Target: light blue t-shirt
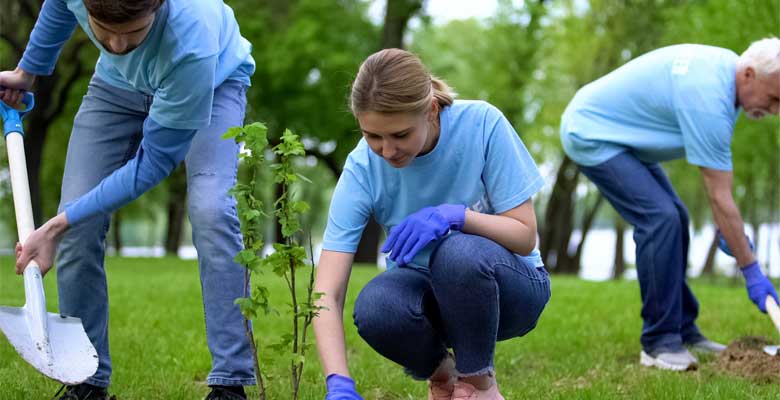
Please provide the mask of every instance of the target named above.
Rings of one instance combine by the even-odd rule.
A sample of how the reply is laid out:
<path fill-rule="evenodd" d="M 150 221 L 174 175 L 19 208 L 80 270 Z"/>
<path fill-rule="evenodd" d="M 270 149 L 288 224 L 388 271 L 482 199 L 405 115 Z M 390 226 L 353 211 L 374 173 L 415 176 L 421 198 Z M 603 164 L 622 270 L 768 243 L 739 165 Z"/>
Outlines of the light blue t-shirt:
<path fill-rule="evenodd" d="M 564 112 L 561 124 L 561 137 L 565 153 L 580 165 L 593 166 L 604 162 L 622 152 L 631 151 L 641 160 L 647 162 L 660 162 L 685 157 L 690 164 L 730 172 L 732 165 L 730 145 L 734 127 L 740 111 L 736 104 L 736 64 L 738 56 L 730 50 L 709 46 L 685 44 L 662 48 L 643 55 L 579 90 Z"/>
<path fill-rule="evenodd" d="M 112 55 L 96 40 L 89 23 L 83 0 L 46 0 L 20 64 L 25 71 L 39 75 L 49 75 L 53 70 L 60 51 L 78 23 L 101 53 L 95 69 L 96 76 L 113 86 L 141 92 L 154 97 L 149 116 L 162 126 L 175 129 L 199 129 L 207 126 L 210 120 L 214 89 L 227 79 L 238 80 L 248 85 L 255 66 L 251 54 L 251 44 L 241 36 L 232 9 L 219 0 L 165 0 L 157 13 L 150 32 L 138 48 L 125 55 Z"/>
<path fill-rule="evenodd" d="M 363 138 L 349 155 L 332 197 L 323 246 L 324 250 L 355 253 L 370 215 L 388 232 L 406 217 L 422 208 L 446 203 L 466 205 L 474 211 L 489 214 L 500 214 L 521 205 L 542 188 L 544 182 L 531 156 L 513 128 L 499 110 L 484 101 L 457 101 L 453 105 L 443 108 L 440 115 L 440 134 L 437 144 L 431 152 L 416 158 L 406 167 L 399 169 L 392 167 L 380 156 L 374 153 Z M 431 253 L 435 246 L 435 241 L 419 252 L 410 264 L 414 267 L 427 268 Z M 543 264 L 537 249 L 524 258 L 540 268 Z M 396 267 L 395 263 L 388 258 L 388 268 Z"/>

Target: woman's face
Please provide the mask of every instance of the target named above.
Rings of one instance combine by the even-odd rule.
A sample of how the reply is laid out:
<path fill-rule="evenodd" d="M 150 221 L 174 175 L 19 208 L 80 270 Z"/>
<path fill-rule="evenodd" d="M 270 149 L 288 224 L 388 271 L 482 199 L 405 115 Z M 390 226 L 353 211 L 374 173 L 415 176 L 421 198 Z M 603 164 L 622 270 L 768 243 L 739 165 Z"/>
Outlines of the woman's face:
<path fill-rule="evenodd" d="M 431 110 L 419 114 L 405 113 L 382 113 L 371 111 L 363 112 L 356 115 L 363 135 L 371 150 L 379 155 L 395 168 L 402 168 L 408 165 L 418 156 L 431 151 L 437 142 L 439 133 L 438 124 L 438 104 L 434 102 Z"/>
<path fill-rule="evenodd" d="M 92 31 L 95 37 L 108 52 L 118 55 L 123 55 L 129 53 L 141 44 L 151 29 L 155 18 L 155 12 L 148 15 L 125 23 L 113 24 L 104 23 L 97 20 L 90 16 L 87 17 Z"/>

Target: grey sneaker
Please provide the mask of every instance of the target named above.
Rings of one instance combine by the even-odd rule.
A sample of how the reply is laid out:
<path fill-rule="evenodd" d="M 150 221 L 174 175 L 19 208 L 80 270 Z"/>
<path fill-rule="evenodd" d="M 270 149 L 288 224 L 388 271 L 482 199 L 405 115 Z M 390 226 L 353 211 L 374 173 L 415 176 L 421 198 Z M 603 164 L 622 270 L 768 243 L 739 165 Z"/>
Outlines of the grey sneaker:
<path fill-rule="evenodd" d="M 720 353 L 725 350 L 728 346 L 715 342 L 714 342 L 705 338 L 700 340 L 693 343 L 687 343 L 686 346 L 692 351 L 697 352 L 703 354 L 709 354 L 716 355 Z"/>
<path fill-rule="evenodd" d="M 640 357 L 640 363 L 645 366 L 667 370 L 678 371 L 695 370 L 698 366 L 698 360 L 686 349 L 676 351 L 664 351 L 651 355 L 642 350 Z"/>

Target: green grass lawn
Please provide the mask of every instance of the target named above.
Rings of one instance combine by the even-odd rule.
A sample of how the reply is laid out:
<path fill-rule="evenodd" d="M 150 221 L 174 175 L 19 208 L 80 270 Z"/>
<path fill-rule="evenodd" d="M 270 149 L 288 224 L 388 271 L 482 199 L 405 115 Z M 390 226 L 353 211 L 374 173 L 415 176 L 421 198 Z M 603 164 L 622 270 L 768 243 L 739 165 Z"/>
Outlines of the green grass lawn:
<path fill-rule="evenodd" d="M 698 372 L 674 373 L 644 368 L 638 365 L 640 321 L 639 289 L 636 282 L 587 282 L 568 277 L 553 277 L 553 296 L 536 329 L 525 337 L 500 343 L 497 350 L 496 367 L 502 392 L 507 399 L 780 399 L 780 385 L 758 385 L 746 380 L 719 374 L 706 359 Z M 108 263 L 111 344 L 114 366 L 112 390 L 119 400 L 144 399 L 200 399 L 209 391 L 203 382 L 211 366 L 206 345 L 196 262 L 173 259 L 133 259 L 111 258 Z M 697 281 L 692 283 L 701 303 L 700 328 L 712 339 L 727 343 L 743 335 L 761 335 L 780 340 L 767 317 L 757 312 L 747 298 L 743 287 Z M 358 336 L 348 317 L 347 336 L 351 372 L 365 399 L 424 399 L 425 384 L 405 378 L 401 368 L 375 354 Z M 59 386 L 38 373 L 24 362 L 3 337 L 0 341 L 0 399 L 49 399 Z M 12 275 L 12 258 L 0 258 L 0 305 L 21 306 L 23 302 L 22 278 Z M 265 361 L 262 366 L 269 377 L 269 399 L 286 399 L 289 386 L 287 363 Z M 301 399 L 324 399 L 325 390 L 316 353 L 311 352 L 302 385 Z M 281 334 L 290 324 L 276 316 L 255 321 L 255 329 L 260 340 Z M 349 290 L 347 316 L 351 315 L 352 305 L 361 287 L 377 273 L 376 268 L 355 268 Z M 54 275 L 45 278 L 50 312 L 58 308 Z M 287 299 L 282 281 L 275 277 L 267 277 L 273 295 L 281 301 Z"/>

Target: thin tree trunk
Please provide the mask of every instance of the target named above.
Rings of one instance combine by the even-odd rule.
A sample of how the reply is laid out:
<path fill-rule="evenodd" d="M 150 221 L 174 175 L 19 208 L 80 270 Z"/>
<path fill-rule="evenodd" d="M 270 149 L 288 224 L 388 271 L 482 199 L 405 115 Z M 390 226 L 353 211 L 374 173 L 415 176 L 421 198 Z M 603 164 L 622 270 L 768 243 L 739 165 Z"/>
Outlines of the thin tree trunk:
<path fill-rule="evenodd" d="M 625 270 L 624 245 L 624 239 L 626 227 L 625 221 L 618 214 L 615 218 L 615 231 L 616 235 L 615 252 L 613 266 L 613 280 L 619 280 L 623 277 Z"/>
<path fill-rule="evenodd" d="M 112 221 L 113 235 L 113 245 L 117 256 L 121 256 L 122 242 L 121 233 L 122 219 L 120 210 L 118 210 L 113 213 Z"/>
<path fill-rule="evenodd" d="M 422 7 L 422 0 L 387 0 L 382 36 L 381 48 L 403 48 L 403 37 L 407 27 L 408 22 Z"/>
<path fill-rule="evenodd" d="M 169 195 L 167 205 L 167 211 L 168 223 L 165 244 L 165 249 L 166 255 L 177 256 L 181 241 L 187 206 L 186 205 L 187 186 L 186 183 L 186 169 L 183 163 L 173 172 L 169 178 Z"/>
<path fill-rule="evenodd" d="M 702 276 L 713 277 L 715 276 L 714 270 L 715 260 L 718 248 L 718 241 L 719 243 L 717 232 L 714 235 L 708 248 L 707 256 L 701 273 Z"/>
<path fill-rule="evenodd" d="M 550 267 L 553 272 L 564 272 L 568 270 L 568 251 L 570 239 L 574 228 L 573 223 L 574 213 L 573 200 L 579 173 L 578 166 L 565 154 L 559 166 L 555 182 L 540 228 L 540 251 L 544 264 Z"/>
<path fill-rule="evenodd" d="M 574 256 L 570 263 L 570 268 L 574 269 L 570 272 L 573 274 L 579 274 L 581 267 L 581 259 L 584 249 L 585 240 L 591 228 L 596 215 L 604 199 L 600 192 L 596 193 L 597 198 L 590 210 L 583 215 L 583 219 L 581 225 L 581 239 L 578 245 Z"/>

